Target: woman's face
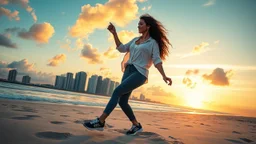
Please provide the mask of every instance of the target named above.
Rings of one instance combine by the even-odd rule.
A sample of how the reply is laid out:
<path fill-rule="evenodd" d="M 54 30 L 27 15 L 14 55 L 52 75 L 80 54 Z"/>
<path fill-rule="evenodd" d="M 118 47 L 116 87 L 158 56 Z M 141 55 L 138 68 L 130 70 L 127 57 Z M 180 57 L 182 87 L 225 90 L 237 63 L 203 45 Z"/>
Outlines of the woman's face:
<path fill-rule="evenodd" d="M 148 31 L 149 27 L 149 25 L 148 27 L 143 19 L 140 19 L 139 23 L 138 24 L 138 29 L 139 33 L 144 33 Z"/>

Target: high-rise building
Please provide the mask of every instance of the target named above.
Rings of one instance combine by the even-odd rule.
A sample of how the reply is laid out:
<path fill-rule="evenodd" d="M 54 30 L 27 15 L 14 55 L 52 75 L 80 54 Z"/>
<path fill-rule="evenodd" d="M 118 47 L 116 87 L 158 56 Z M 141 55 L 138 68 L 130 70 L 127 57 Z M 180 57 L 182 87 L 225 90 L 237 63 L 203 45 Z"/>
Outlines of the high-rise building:
<path fill-rule="evenodd" d="M 73 90 L 73 82 L 74 84 L 73 79 L 73 73 L 67 73 L 64 85 L 64 89 L 69 90 Z"/>
<path fill-rule="evenodd" d="M 31 79 L 31 76 L 30 78 L 27 74 L 27 76 L 23 76 L 22 81 L 22 83 L 29 84 Z"/>
<path fill-rule="evenodd" d="M 64 87 L 65 81 L 65 77 L 63 76 L 56 76 L 55 83 L 55 87 L 58 89 L 63 89 Z"/>
<path fill-rule="evenodd" d="M 89 93 L 95 94 L 96 90 L 97 83 L 98 79 L 98 76 L 96 75 L 92 75 L 90 79 L 89 79 L 87 91 Z"/>
<path fill-rule="evenodd" d="M 116 82 L 112 81 L 110 82 L 110 86 L 108 95 L 111 96 L 115 88 L 115 83 Z"/>
<path fill-rule="evenodd" d="M 141 92 L 140 99 L 141 100 L 145 100 L 145 94 L 144 96 Z"/>
<path fill-rule="evenodd" d="M 8 76 L 8 81 L 15 82 L 16 81 L 17 71 L 18 70 L 12 69 L 14 70 L 10 70 Z"/>
<path fill-rule="evenodd" d="M 96 89 L 96 94 L 102 94 L 101 89 L 102 91 L 102 76 L 99 76 L 98 79 Z"/>
<path fill-rule="evenodd" d="M 104 95 L 108 95 L 110 87 L 110 84 L 111 80 L 109 78 L 105 78 L 102 83 L 102 94 Z"/>
<path fill-rule="evenodd" d="M 76 73 L 74 85 L 74 89 L 75 91 L 84 92 L 85 88 L 86 81 L 87 75 L 85 72 L 80 72 Z"/>

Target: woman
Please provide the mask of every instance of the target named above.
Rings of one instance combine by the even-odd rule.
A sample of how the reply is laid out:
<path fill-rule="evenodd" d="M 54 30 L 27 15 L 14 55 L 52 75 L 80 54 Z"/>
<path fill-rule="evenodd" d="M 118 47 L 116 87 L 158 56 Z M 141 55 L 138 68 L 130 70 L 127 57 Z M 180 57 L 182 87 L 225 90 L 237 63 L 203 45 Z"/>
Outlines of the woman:
<path fill-rule="evenodd" d="M 102 115 L 98 118 L 89 122 L 84 123 L 84 126 L 89 129 L 94 129 L 103 130 L 105 123 L 106 119 L 114 109 L 118 103 L 124 112 L 132 123 L 132 128 L 125 133 L 129 135 L 134 135 L 138 132 L 140 132 L 143 130 L 141 124 L 137 121 L 131 108 L 128 102 L 130 96 L 133 90 L 139 87 L 147 82 L 149 70 L 152 64 L 156 67 L 161 74 L 164 81 L 169 85 L 173 84 L 171 78 L 166 76 L 162 66 L 162 60 L 166 60 L 165 59 L 169 52 L 168 47 L 170 43 L 166 35 L 166 30 L 161 23 L 149 15 L 142 15 L 138 24 L 138 30 L 141 36 L 133 39 L 128 43 L 124 45 L 120 42 L 115 27 L 111 22 L 107 29 L 113 34 L 116 45 L 118 51 L 122 53 L 127 52 L 126 54 L 129 58 L 125 57 L 122 63 L 125 70 L 123 75 L 121 84 L 115 89 L 110 100 L 107 105 Z"/>

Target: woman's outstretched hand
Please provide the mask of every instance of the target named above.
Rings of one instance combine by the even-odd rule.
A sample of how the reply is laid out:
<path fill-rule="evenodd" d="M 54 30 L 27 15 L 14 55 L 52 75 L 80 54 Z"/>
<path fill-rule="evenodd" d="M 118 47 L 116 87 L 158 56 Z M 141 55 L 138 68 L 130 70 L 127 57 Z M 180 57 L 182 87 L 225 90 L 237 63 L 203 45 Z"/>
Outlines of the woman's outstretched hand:
<path fill-rule="evenodd" d="M 163 79 L 170 87 L 172 85 L 172 81 L 171 78 L 167 77 L 163 77 Z"/>
<path fill-rule="evenodd" d="M 110 23 L 107 29 L 113 34 L 116 33 L 116 30 L 114 25 L 110 22 Z"/>

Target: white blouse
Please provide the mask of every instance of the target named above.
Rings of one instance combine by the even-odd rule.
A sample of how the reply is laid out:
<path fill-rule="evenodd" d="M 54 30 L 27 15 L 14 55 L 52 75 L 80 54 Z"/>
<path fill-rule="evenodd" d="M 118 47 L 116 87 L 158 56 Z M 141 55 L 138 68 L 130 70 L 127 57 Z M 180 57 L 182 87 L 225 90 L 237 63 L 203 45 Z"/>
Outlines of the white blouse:
<path fill-rule="evenodd" d="M 122 71 L 124 71 L 125 66 L 128 64 L 133 64 L 138 71 L 148 79 L 149 69 L 152 65 L 153 62 L 154 64 L 154 66 L 159 63 L 162 62 L 160 55 L 158 43 L 154 39 L 150 37 L 149 39 L 138 45 L 135 43 L 139 38 L 140 37 L 136 37 L 126 44 L 124 45 L 121 43 L 117 48 L 118 51 L 122 53 L 128 52 L 125 54 L 122 64 Z"/>

